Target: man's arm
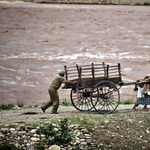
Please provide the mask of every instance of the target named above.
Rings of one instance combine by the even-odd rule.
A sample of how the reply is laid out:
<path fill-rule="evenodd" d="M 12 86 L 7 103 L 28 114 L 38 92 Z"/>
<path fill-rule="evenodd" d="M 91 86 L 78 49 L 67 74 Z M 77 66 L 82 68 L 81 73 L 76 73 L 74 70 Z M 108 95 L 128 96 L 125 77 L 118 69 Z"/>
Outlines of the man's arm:
<path fill-rule="evenodd" d="M 66 79 L 66 83 L 73 84 L 77 83 L 76 82 L 75 80 L 74 82 L 68 81 Z"/>

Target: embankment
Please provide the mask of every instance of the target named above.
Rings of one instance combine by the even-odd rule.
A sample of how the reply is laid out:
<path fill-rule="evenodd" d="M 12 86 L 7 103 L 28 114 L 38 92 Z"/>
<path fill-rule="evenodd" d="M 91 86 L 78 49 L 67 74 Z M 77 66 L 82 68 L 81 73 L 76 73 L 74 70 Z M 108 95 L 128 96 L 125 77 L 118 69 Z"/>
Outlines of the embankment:
<path fill-rule="evenodd" d="M 19 1 L 28 2 L 43 3 L 47 3 L 62 4 L 92 4 L 107 5 L 150 5 L 150 0 L 4 0 L 10 2 L 15 2 Z M 2 0 L 0 0 L 0 1 L 4 1 Z"/>

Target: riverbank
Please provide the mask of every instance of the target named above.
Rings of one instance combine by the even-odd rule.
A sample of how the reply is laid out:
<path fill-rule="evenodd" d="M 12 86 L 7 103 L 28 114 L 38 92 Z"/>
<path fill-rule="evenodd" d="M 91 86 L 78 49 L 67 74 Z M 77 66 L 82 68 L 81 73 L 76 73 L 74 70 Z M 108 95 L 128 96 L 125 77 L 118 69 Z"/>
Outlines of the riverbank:
<path fill-rule="evenodd" d="M 68 144 L 63 145 L 59 145 L 61 150 L 70 150 L 74 148 L 78 145 L 80 147 L 86 146 L 89 147 L 89 150 L 110 149 L 132 149 L 134 148 L 138 150 L 143 149 L 150 149 L 150 139 L 149 132 L 150 134 L 149 121 L 149 117 L 150 111 L 146 111 L 142 109 L 142 105 L 138 107 L 138 111 L 132 111 L 133 104 L 131 105 L 119 105 L 116 111 L 111 114 L 106 115 L 102 115 L 97 113 L 93 111 L 87 112 L 82 112 L 78 111 L 73 107 L 59 106 L 59 114 L 50 114 L 50 109 L 47 110 L 46 113 L 43 113 L 40 108 L 14 109 L 16 110 L 2 111 L 0 113 L 0 123 L 1 128 L 0 132 L 0 138 L 4 140 L 10 140 L 15 143 L 16 146 L 22 146 L 26 147 L 31 150 L 36 150 L 36 147 L 39 141 L 39 137 L 35 132 L 38 126 L 42 125 L 42 126 L 46 124 L 51 123 L 55 126 L 55 130 L 59 130 L 59 125 L 58 127 L 57 123 L 66 116 L 68 119 L 68 124 L 69 130 L 75 135 L 75 139 Z M 118 143 L 118 139 L 121 139 L 122 143 Z"/>
<path fill-rule="evenodd" d="M 150 0 L 5 0 L 8 2 L 27 2 L 42 3 L 60 4 L 91 4 L 106 5 L 150 5 Z M 2 0 L 0 0 L 0 1 L 4 1 Z"/>

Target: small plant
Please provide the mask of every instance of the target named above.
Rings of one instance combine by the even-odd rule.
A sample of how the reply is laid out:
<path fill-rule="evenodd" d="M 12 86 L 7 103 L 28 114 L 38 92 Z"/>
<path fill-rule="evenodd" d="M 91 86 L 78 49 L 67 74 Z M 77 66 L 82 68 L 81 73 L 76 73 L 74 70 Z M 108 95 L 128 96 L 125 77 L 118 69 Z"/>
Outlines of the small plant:
<path fill-rule="evenodd" d="M 73 134 L 69 132 L 68 127 L 68 120 L 69 119 L 65 118 L 61 120 L 59 124 L 61 128 L 61 133 L 59 137 L 58 136 L 58 140 L 62 143 L 66 143 L 72 140 L 73 138 Z"/>
<path fill-rule="evenodd" d="M 17 100 L 17 106 L 20 107 L 24 107 L 24 102 L 19 100 Z"/>
<path fill-rule="evenodd" d="M 16 105 L 12 104 L 2 104 L 1 106 L 0 104 L 0 109 L 4 110 L 11 109 Z"/>
<path fill-rule="evenodd" d="M 41 134 L 44 134 L 46 139 L 46 143 L 44 144 L 50 144 L 48 145 L 55 144 L 61 144 L 70 142 L 73 138 L 73 134 L 69 132 L 68 127 L 68 120 L 69 119 L 65 118 L 61 120 L 59 124 L 59 125 L 61 129 L 59 131 L 55 131 L 53 126 L 52 123 L 50 123 L 45 126 L 40 126 L 38 130 L 37 129 L 36 134 L 39 134 L 40 136 L 40 140 L 41 138 Z"/>
<path fill-rule="evenodd" d="M 72 106 L 72 103 L 66 100 L 66 98 L 61 101 L 63 102 L 60 102 L 60 105 L 63 106 Z"/>

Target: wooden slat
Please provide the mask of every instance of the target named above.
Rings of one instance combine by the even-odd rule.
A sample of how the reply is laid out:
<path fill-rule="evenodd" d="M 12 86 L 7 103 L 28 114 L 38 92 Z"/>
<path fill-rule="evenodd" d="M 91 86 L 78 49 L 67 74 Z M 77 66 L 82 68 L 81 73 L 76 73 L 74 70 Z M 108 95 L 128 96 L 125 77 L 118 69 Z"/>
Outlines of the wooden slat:
<path fill-rule="evenodd" d="M 95 75 L 102 75 L 106 77 L 104 73 L 97 73 L 99 74 L 95 73 Z"/>
<path fill-rule="evenodd" d="M 109 76 L 110 75 L 114 73 L 118 74 L 119 76 L 119 73 L 115 71 L 111 72 L 109 72 Z"/>
<path fill-rule="evenodd" d="M 67 68 L 68 72 L 77 71 L 77 68 L 73 68 L 75 69 L 68 69 Z"/>
<path fill-rule="evenodd" d="M 110 68 L 109 66 L 109 71 L 110 71 L 113 70 L 111 71 L 116 70 L 118 73 L 118 68 Z"/>
<path fill-rule="evenodd" d="M 67 71 L 67 76 L 68 80 L 72 81 L 77 80 L 78 85 L 75 86 L 79 87 L 92 86 L 99 82 L 103 80 L 109 80 L 113 81 L 114 79 L 115 84 L 120 81 L 121 81 L 121 69 L 120 64 L 111 66 L 107 65 L 107 67 L 104 62 L 101 64 L 97 64 L 91 63 L 91 65 L 80 65 L 82 66 L 77 65 L 72 67 L 66 67 Z M 65 85 L 70 87 L 72 85 Z"/>
<path fill-rule="evenodd" d="M 70 72 L 67 74 L 74 74 L 78 75 L 78 71 L 74 72 Z"/>
<path fill-rule="evenodd" d="M 111 68 L 116 67 L 118 68 L 118 65 L 111 66 L 109 65 Z"/>

